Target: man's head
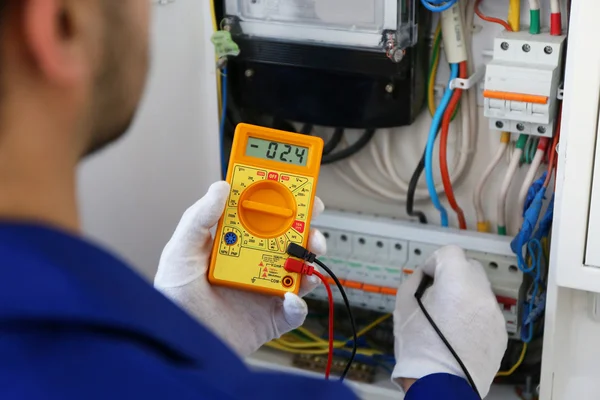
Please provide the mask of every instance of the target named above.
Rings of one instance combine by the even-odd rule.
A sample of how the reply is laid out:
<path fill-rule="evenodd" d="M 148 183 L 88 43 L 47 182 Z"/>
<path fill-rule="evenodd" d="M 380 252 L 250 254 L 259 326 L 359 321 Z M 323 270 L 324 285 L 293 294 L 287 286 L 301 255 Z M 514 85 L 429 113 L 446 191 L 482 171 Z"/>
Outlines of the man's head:
<path fill-rule="evenodd" d="M 150 0 L 0 0 L 1 23 L 0 62 L 0 154 L 3 136 L 10 135 L 15 124 L 24 124 L 27 118 L 37 118 L 48 130 L 45 135 L 54 135 L 52 142 L 59 146 L 70 147 L 56 150 L 80 157 L 96 150 L 121 136 L 130 125 L 142 94 L 148 67 L 148 32 Z M 37 133 L 32 133 L 31 140 L 35 140 Z"/>
<path fill-rule="evenodd" d="M 149 0 L 0 0 L 0 220 L 8 219 L 41 221 L 73 230 L 79 230 L 76 196 L 76 168 L 81 158 L 120 137 L 130 125 L 141 97 L 147 73 L 148 55 Z"/>

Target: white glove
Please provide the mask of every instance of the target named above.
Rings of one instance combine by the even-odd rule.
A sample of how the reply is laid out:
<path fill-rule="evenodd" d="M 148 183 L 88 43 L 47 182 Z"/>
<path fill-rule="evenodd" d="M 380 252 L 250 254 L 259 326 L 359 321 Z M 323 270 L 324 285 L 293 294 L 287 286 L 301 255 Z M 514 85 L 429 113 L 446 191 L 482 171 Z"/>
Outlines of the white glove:
<path fill-rule="evenodd" d="M 485 397 L 498 370 L 507 346 L 508 339 L 503 316 L 484 270 L 479 262 L 467 259 L 462 249 L 453 246 L 440 249 L 434 253 L 421 268 L 417 269 L 412 276 L 403 283 L 398 291 L 394 316 L 395 354 L 397 362 L 392 375 L 392 379 L 418 379 L 436 373 L 446 373 L 466 378 L 459 365 L 430 324 L 419 307 L 414 296 L 424 273 L 434 278 L 434 284 L 425 291 L 422 301 L 425 308 L 467 368 L 474 381 L 481 396 Z"/>
<path fill-rule="evenodd" d="M 287 293 L 284 298 L 269 296 L 210 285 L 207 279 L 207 274 L 213 242 L 213 238 L 209 230 L 216 225 L 224 210 L 230 189 L 228 182 L 217 182 L 210 187 L 206 195 L 185 212 L 173 236 L 163 251 L 154 284 L 156 288 L 187 311 L 228 344 L 242 357 L 254 352 L 265 343 L 302 325 L 308 312 L 306 302 L 295 294 Z M 326 240 L 320 232 L 311 229 L 308 246 L 314 254 L 323 255 L 326 249 Z M 300 292 L 301 297 L 315 288 L 320 282 L 316 276 L 303 276 Z M 312 213 L 315 217 L 323 211 L 324 207 L 322 201 L 316 197 Z"/>

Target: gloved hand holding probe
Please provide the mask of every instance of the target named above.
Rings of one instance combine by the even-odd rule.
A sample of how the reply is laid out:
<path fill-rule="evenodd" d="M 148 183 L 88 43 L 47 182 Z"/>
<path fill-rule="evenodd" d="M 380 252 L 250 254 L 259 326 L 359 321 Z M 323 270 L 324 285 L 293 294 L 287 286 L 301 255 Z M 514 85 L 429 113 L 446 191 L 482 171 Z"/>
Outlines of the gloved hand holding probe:
<path fill-rule="evenodd" d="M 482 398 L 486 396 L 506 350 L 508 339 L 503 316 L 484 270 L 479 262 L 467 259 L 463 250 L 453 245 L 438 250 L 408 279 L 401 286 L 398 292 L 394 317 L 395 352 L 397 363 L 392 376 L 407 392 L 427 390 L 426 386 L 434 390 L 440 386 L 444 389 L 443 381 L 450 385 L 456 376 L 467 380 L 465 372 L 435 330 L 418 304 L 415 294 L 425 274 L 433 278 L 433 285 L 426 290 L 422 298 L 423 306 L 463 363 Z M 433 390 L 429 398 L 436 398 Z M 474 398 L 471 393 L 466 399 Z M 459 385 L 465 386 L 463 380 Z"/>

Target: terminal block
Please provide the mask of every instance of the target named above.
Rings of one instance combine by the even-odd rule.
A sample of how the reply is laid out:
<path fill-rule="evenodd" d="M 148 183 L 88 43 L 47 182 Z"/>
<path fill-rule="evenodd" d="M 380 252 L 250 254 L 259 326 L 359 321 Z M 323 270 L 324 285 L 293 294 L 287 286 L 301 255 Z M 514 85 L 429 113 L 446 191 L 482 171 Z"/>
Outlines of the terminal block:
<path fill-rule="evenodd" d="M 555 123 L 558 107 L 558 92 L 562 79 L 562 71 L 563 49 L 566 36 L 551 36 L 548 32 L 534 35 L 525 31 L 517 32 L 504 31 L 496 38 L 494 44 L 493 60 L 487 65 L 484 87 L 484 114 L 490 121 L 490 129 L 544 137 L 552 137 L 555 130 Z"/>

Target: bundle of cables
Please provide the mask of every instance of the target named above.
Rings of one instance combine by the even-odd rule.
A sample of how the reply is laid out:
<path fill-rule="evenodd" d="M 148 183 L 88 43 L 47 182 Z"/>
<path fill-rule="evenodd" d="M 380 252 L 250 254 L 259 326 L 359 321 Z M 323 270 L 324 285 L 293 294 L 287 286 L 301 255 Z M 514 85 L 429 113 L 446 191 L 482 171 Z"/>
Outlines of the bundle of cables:
<path fill-rule="evenodd" d="M 289 334 L 266 344 L 265 346 L 281 351 L 293 354 L 300 354 L 321 355 L 330 353 L 330 345 L 333 344 L 333 355 L 347 359 L 352 355 L 353 337 L 339 339 L 329 334 L 329 338 L 333 337 L 334 341 L 325 340 L 308 329 L 304 327 L 300 327 Z M 378 365 L 390 372 L 395 360 L 393 355 L 387 354 L 370 346 L 365 339 L 366 335 L 392 316 L 387 314 L 376 319 L 357 332 L 357 348 L 354 359 L 366 363 Z M 324 375 L 329 378 L 331 367 L 330 357 L 328 355 L 327 367 Z M 328 322 L 329 328 L 331 331 L 331 322 Z"/>
<path fill-rule="evenodd" d="M 425 151 L 424 163 L 425 167 L 427 187 L 432 201 L 435 207 L 440 213 L 442 227 L 447 227 L 449 224 L 447 211 L 441 203 L 437 191 L 433 175 L 433 156 L 434 146 L 440 127 L 442 132 L 440 144 L 440 166 L 444 190 L 451 206 L 458 216 L 460 229 L 466 229 L 466 223 L 463 212 L 456 201 L 448 171 L 447 156 L 447 144 L 450 122 L 463 94 L 461 89 L 456 91 L 449 86 L 445 92 L 441 102 L 434 114 Z M 461 11 L 458 2 L 425 2 L 430 4 L 425 6 L 433 11 L 441 12 L 441 29 L 447 58 L 450 65 L 450 81 L 460 78 L 468 78 L 467 60 L 468 56 Z M 434 3 L 436 7 L 430 7 Z"/>
<path fill-rule="evenodd" d="M 533 339 L 534 331 L 534 324 L 542 317 L 545 307 L 545 288 L 543 272 L 548 261 L 548 252 L 547 248 L 553 217 L 554 195 L 552 195 L 544 215 L 540 218 L 547 190 L 556 167 L 556 154 L 552 150 L 549 162 L 548 169 L 541 177 L 533 182 L 528 191 L 523 208 L 523 223 L 519 232 L 511 243 L 511 248 L 517 257 L 519 269 L 530 278 L 532 283 L 525 300 L 522 324 L 522 339 L 524 343 L 529 343 Z M 559 116 L 556 130 L 551 149 L 556 149 L 560 136 L 561 109 L 559 109 Z"/>
<path fill-rule="evenodd" d="M 430 113 L 434 119 L 431 127 L 428 144 L 420 161 L 412 176 L 407 196 L 406 209 L 409 216 L 418 218 L 421 223 L 427 223 L 424 213 L 414 210 L 415 192 L 421 173 L 430 159 L 434 141 L 439 133 L 439 121 L 442 117 L 442 136 L 440 142 L 440 166 L 442 178 L 442 187 L 452 207 L 457 214 L 460 228 L 466 229 L 466 223 L 462 209 L 457 204 L 453 191 L 453 183 L 460 179 L 470 158 L 471 149 L 477 137 L 470 137 L 476 132 L 477 124 L 477 118 L 476 95 L 468 90 L 459 90 L 455 91 L 447 90 L 437 111 L 437 117 L 433 91 L 438 65 L 443 26 L 446 33 L 445 38 L 449 35 L 457 39 L 445 43 L 446 57 L 451 61 L 458 61 L 458 73 L 455 77 L 466 78 L 474 69 L 469 47 L 472 36 L 471 28 L 473 24 L 474 10 L 470 1 L 464 1 L 465 11 L 461 14 L 455 4 L 446 4 L 443 8 L 448 7 L 442 15 L 434 36 L 434 40 L 428 88 L 428 102 Z M 459 160 L 451 178 L 448 172 L 447 153 L 447 143 L 450 123 L 456 115 L 462 98 L 463 102 L 461 107 L 463 139 L 462 147 L 459 151 Z M 428 195 L 431 196 L 435 187 L 436 194 L 441 188 L 432 182 L 432 166 L 428 163 Z M 435 193 L 432 197 L 438 209 L 442 208 Z M 445 210 L 440 211 L 444 221 Z M 441 11 L 434 7 L 433 11 Z M 468 29 L 461 29 L 463 25 Z"/>

